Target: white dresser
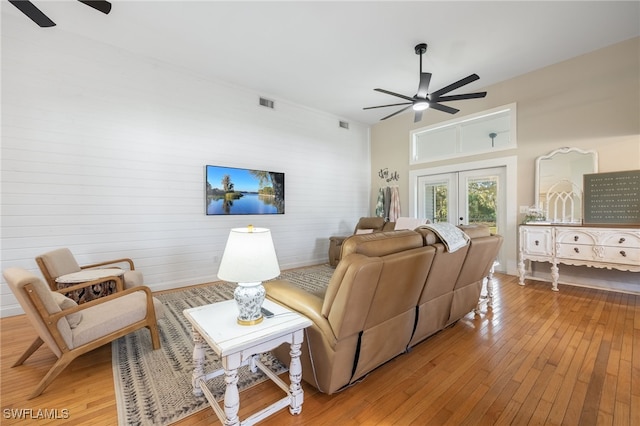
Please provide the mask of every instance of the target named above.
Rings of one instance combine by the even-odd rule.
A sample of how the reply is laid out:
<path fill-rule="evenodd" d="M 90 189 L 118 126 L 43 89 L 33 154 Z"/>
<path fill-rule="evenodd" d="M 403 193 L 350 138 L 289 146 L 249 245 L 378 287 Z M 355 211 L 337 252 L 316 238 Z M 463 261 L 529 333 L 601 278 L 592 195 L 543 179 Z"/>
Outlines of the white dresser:
<path fill-rule="evenodd" d="M 625 271 L 640 272 L 640 228 L 610 228 L 579 226 L 553 225 L 541 225 L 529 224 L 520 226 L 519 237 L 519 259 L 518 263 L 519 279 L 519 284 L 523 286 L 526 272 L 525 261 L 551 262 L 552 290 L 558 291 L 559 270 L 558 264 L 614 269 Z"/>

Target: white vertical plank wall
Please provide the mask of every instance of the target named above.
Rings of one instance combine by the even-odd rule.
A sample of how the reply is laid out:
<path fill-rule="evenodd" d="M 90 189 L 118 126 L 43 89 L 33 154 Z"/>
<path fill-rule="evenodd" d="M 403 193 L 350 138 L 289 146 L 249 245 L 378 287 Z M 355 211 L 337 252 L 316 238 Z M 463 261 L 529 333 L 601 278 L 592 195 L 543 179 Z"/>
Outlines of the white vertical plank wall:
<path fill-rule="evenodd" d="M 369 213 L 370 174 L 369 127 L 351 122 L 349 130 L 339 127 L 340 118 L 264 94 L 226 84 L 198 74 L 70 34 L 61 29 L 45 32 L 26 20 L 2 15 L 1 269 L 16 265 L 40 274 L 34 259 L 39 254 L 60 247 L 69 247 L 81 264 L 122 257 L 131 257 L 153 291 L 218 280 L 217 269 L 230 228 L 250 224 L 271 228 L 281 269 L 327 262 L 328 236 L 350 231 L 359 217 Z M 204 168 L 206 164 L 285 172 L 285 215 L 211 216 L 205 215 Z M 0 287 L 1 317 L 22 313 L 3 279 Z M 260 95 L 276 101 L 273 110 L 258 105 Z"/>

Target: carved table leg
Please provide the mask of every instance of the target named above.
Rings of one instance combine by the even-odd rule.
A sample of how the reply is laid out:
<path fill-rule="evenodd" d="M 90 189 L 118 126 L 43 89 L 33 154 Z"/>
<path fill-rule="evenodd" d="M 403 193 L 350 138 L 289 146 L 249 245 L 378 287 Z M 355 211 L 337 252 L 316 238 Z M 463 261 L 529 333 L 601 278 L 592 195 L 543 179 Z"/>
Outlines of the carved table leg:
<path fill-rule="evenodd" d="M 225 426 L 240 425 L 238 414 L 239 410 L 239 393 L 237 385 L 238 382 L 237 369 L 225 370 L 225 379 L 226 387 L 224 399 L 224 410 L 226 418 L 224 424 Z"/>
<path fill-rule="evenodd" d="M 295 339 L 291 345 L 290 350 L 291 361 L 289 370 L 291 403 L 290 404 L 289 410 L 291 414 L 301 414 L 304 395 L 303 390 L 300 383 L 301 383 L 302 368 L 300 360 L 301 350 L 301 343 L 297 343 Z"/>
<path fill-rule="evenodd" d="M 524 260 L 521 255 L 518 262 L 518 271 L 519 279 L 518 284 L 524 286 L 525 284 L 525 264 Z"/>
<path fill-rule="evenodd" d="M 487 307 L 492 309 L 493 307 L 493 279 L 495 267 L 497 264 L 497 262 L 494 262 L 494 263 L 490 269 L 487 281 Z"/>
<path fill-rule="evenodd" d="M 204 341 L 202 337 L 197 330 L 193 327 L 192 332 L 194 344 L 193 361 L 194 369 L 192 375 L 193 394 L 196 396 L 202 396 L 203 394 L 202 390 L 199 383 L 198 379 L 204 376 L 204 364 L 205 354 Z"/>
<path fill-rule="evenodd" d="M 551 268 L 552 286 L 552 290 L 557 292 L 558 291 L 559 291 L 558 287 L 559 273 L 559 269 L 557 263 L 553 262 Z"/>

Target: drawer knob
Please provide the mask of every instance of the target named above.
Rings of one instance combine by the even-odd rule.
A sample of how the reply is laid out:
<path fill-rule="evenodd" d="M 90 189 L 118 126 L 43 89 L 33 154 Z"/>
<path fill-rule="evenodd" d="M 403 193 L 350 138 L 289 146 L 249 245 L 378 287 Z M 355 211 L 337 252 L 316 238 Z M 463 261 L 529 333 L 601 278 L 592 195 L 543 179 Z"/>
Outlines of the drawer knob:
<path fill-rule="evenodd" d="M 623 237 L 619 239 L 619 243 L 621 244 L 621 243 L 625 242 L 625 238 Z"/>
<path fill-rule="evenodd" d="M 624 257 L 626 257 L 626 253 L 623 249 L 621 252 L 620 250 L 620 254 Z"/>
<path fill-rule="evenodd" d="M 579 238 L 580 237 L 576 235 L 575 237 L 574 235 L 574 241 L 576 241 L 577 242 Z"/>
<path fill-rule="evenodd" d="M 537 240 L 535 240 L 535 245 L 538 246 L 539 245 L 539 241 Z"/>
<path fill-rule="evenodd" d="M 576 253 L 579 253 L 579 248 L 575 247 L 574 250 Z"/>

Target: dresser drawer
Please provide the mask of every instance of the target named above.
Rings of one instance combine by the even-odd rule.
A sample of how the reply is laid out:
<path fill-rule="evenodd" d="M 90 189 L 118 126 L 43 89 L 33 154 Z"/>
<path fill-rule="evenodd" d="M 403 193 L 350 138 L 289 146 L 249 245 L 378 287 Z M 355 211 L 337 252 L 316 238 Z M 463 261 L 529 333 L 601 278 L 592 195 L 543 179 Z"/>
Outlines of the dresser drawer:
<path fill-rule="evenodd" d="M 626 232 L 628 233 L 621 233 L 623 232 L 611 235 L 607 235 L 602 238 L 602 245 L 606 246 L 615 247 L 628 248 L 640 248 L 640 232 L 636 233 Z"/>
<path fill-rule="evenodd" d="M 600 246 L 594 246 L 575 244 L 558 244 L 556 256 L 561 259 L 568 259 L 590 261 L 612 263 L 626 265 L 640 265 L 640 248 Z"/>
<path fill-rule="evenodd" d="M 557 230 L 556 242 L 560 244 L 583 245 L 593 245 L 597 244 L 596 236 L 580 230 L 570 229 Z"/>
<path fill-rule="evenodd" d="M 597 260 L 597 258 L 595 250 L 595 246 L 591 245 L 569 244 L 558 244 L 557 246 L 556 257 L 566 259 L 570 259 L 590 261 Z"/>
<path fill-rule="evenodd" d="M 596 248 L 596 254 L 600 256 L 602 253 L 602 257 L 597 257 L 596 260 L 612 263 L 621 264 L 637 265 L 640 266 L 640 248 L 622 247 L 615 247 L 605 246 Z"/>

